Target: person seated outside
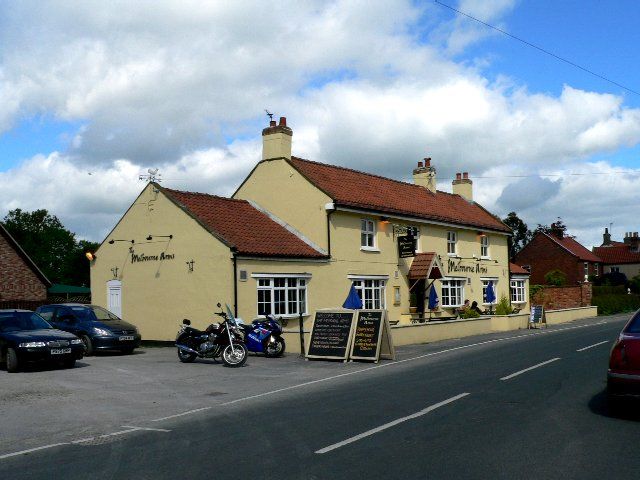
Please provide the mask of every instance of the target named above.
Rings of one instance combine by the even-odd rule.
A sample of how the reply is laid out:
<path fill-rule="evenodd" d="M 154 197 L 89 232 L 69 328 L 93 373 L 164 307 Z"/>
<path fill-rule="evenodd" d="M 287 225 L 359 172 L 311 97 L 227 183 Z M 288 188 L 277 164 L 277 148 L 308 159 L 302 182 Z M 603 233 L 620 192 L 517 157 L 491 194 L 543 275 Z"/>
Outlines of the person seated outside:
<path fill-rule="evenodd" d="M 478 308 L 478 303 L 475 301 L 473 301 L 470 308 L 475 311 L 482 315 L 484 312 L 480 310 L 479 306 Z"/>

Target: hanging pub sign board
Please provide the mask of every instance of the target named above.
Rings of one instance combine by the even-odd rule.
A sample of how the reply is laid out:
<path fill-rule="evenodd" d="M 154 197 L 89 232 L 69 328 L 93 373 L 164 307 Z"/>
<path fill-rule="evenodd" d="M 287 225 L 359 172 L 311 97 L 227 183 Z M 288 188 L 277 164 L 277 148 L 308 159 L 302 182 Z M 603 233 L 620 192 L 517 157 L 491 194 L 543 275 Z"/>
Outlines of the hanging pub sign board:
<path fill-rule="evenodd" d="M 311 358 L 347 360 L 352 339 L 354 318 L 355 310 L 336 309 L 334 310 L 318 310 L 315 314 L 311 330 L 311 334 L 306 354 L 306 358 Z"/>
<path fill-rule="evenodd" d="M 545 328 L 547 326 L 546 317 L 543 305 L 532 305 L 529 320 L 528 328 L 537 328 L 536 325 L 541 324 L 545 324 Z"/>
<path fill-rule="evenodd" d="M 416 238 L 412 235 L 403 235 L 397 237 L 398 243 L 398 252 L 399 258 L 413 257 L 415 254 Z"/>
<path fill-rule="evenodd" d="M 354 360 L 367 360 L 376 362 L 381 358 L 395 359 L 395 353 L 391 336 L 390 326 L 386 310 L 359 310 L 357 314 L 357 319 L 355 323 L 355 328 L 354 337 L 349 357 Z"/>

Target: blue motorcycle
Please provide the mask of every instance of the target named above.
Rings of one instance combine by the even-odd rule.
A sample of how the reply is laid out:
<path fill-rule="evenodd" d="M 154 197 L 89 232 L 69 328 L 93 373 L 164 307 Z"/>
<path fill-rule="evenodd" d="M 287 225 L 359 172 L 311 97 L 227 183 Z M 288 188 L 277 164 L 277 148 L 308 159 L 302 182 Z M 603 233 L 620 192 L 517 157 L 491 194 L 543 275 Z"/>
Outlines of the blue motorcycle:
<path fill-rule="evenodd" d="M 255 319 L 250 326 L 242 324 L 238 321 L 238 323 L 244 333 L 244 341 L 247 348 L 250 352 L 264 353 L 266 357 L 277 357 L 283 355 L 286 347 L 284 339 L 282 337 L 282 327 L 279 321 L 269 314 L 263 319 Z"/>

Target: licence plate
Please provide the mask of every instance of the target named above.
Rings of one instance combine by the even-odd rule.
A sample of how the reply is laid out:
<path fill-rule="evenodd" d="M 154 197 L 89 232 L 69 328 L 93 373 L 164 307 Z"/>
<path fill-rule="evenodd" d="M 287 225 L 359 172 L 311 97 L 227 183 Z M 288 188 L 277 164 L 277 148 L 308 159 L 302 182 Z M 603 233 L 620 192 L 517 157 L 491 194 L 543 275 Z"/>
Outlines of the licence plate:
<path fill-rule="evenodd" d="M 66 354 L 71 353 L 71 348 L 63 348 L 61 349 L 51 349 L 51 352 L 49 352 L 53 355 L 60 354 Z"/>
<path fill-rule="evenodd" d="M 119 339 L 121 341 L 132 341 L 134 340 L 134 336 L 120 336 Z"/>

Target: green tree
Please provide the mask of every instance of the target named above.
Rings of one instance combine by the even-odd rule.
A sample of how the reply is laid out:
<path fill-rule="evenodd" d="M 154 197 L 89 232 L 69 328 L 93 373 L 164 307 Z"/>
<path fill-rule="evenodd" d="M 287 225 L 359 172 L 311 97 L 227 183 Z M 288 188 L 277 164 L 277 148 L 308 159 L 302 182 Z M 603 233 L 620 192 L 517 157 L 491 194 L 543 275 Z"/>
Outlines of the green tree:
<path fill-rule="evenodd" d="M 82 241 L 76 241 L 75 234 L 66 229 L 56 216 L 52 215 L 45 209 L 40 209 L 29 213 L 18 208 L 9 212 L 4 218 L 3 222 L 5 227 L 34 262 L 38 266 L 51 282 L 58 283 L 89 286 L 89 265 L 87 259 L 83 256 L 86 250 L 96 248 L 97 243 Z"/>
<path fill-rule="evenodd" d="M 548 285 L 558 286 L 562 286 L 566 284 L 566 274 L 562 271 L 558 269 L 555 269 L 548 272 L 544 275 L 545 283 Z"/>
<path fill-rule="evenodd" d="M 532 239 L 532 233 L 528 228 L 527 224 L 517 216 L 516 212 L 510 212 L 502 221 L 513 230 L 513 237 L 510 238 L 510 243 L 509 247 L 510 251 L 510 257 L 514 256 Z"/>

